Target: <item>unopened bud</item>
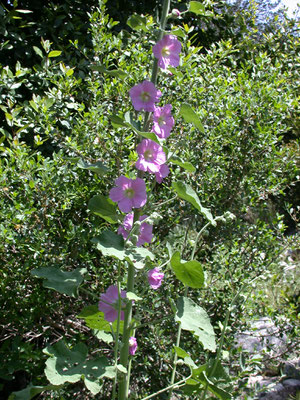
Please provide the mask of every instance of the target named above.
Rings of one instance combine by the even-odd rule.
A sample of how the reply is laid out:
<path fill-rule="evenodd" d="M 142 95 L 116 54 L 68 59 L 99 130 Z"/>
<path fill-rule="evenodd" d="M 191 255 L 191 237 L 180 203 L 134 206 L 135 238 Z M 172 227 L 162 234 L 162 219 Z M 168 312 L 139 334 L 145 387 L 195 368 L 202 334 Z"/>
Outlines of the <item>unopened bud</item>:
<path fill-rule="evenodd" d="M 179 10 L 177 9 L 172 9 L 171 13 L 173 17 L 179 17 L 181 14 Z"/>

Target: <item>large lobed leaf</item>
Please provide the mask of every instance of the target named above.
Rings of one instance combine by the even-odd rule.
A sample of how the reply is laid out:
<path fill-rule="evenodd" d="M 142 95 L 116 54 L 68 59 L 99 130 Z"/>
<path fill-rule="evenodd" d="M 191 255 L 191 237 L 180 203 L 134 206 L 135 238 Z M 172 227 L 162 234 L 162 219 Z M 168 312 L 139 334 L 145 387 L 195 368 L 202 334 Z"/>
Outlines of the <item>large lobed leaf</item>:
<path fill-rule="evenodd" d="M 67 382 L 74 383 L 82 379 L 83 379 L 86 386 L 93 394 L 99 393 L 101 389 L 101 384 L 100 379 L 106 376 L 110 377 L 109 366 L 108 360 L 104 357 L 99 357 L 92 359 L 87 359 L 88 350 L 85 344 L 81 343 L 76 344 L 71 350 L 62 340 L 52 346 L 48 346 L 43 352 L 51 357 L 46 362 L 45 374 L 50 382 L 55 385 L 60 385 Z"/>
<path fill-rule="evenodd" d="M 70 272 L 63 271 L 56 267 L 45 267 L 43 268 L 35 269 L 31 271 L 31 274 L 37 277 L 45 279 L 43 283 L 44 287 L 55 290 L 59 292 L 70 296 L 75 297 L 78 288 L 83 280 L 83 275 L 88 271 L 84 268 L 78 268 Z"/>
<path fill-rule="evenodd" d="M 178 279 L 187 286 L 194 288 L 201 288 L 204 283 L 204 276 L 203 269 L 201 265 L 198 261 L 194 260 L 185 262 L 181 262 L 180 258 L 180 254 L 177 250 L 173 255 L 170 262 L 172 268 L 177 278 Z"/>
<path fill-rule="evenodd" d="M 205 349 L 212 351 L 216 350 L 215 334 L 208 315 L 204 309 L 194 303 L 192 300 L 185 297 L 180 297 L 177 303 L 177 313 L 175 317 L 176 321 L 181 323 L 182 330 L 187 330 L 193 333 L 198 339 L 202 344 Z"/>

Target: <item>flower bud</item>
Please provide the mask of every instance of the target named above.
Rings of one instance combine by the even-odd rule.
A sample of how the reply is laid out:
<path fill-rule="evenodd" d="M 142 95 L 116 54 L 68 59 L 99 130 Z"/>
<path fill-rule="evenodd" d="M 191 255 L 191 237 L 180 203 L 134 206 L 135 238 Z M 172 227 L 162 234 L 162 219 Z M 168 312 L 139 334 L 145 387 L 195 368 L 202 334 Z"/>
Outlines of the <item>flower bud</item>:
<path fill-rule="evenodd" d="M 173 17 L 179 17 L 181 14 L 179 10 L 177 9 L 172 9 L 171 13 Z"/>

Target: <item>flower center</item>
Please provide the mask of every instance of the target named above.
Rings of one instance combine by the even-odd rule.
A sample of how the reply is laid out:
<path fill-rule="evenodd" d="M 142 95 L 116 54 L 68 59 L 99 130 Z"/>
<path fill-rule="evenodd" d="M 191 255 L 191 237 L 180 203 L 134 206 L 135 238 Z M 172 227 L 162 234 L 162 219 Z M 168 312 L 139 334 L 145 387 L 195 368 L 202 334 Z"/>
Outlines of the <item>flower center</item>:
<path fill-rule="evenodd" d="M 168 47 L 163 47 L 162 50 L 162 56 L 166 57 L 170 56 L 170 51 Z"/>
<path fill-rule="evenodd" d="M 149 93 L 147 92 L 142 92 L 140 96 L 140 97 L 143 102 L 147 102 L 149 101 L 151 97 Z"/>
<path fill-rule="evenodd" d="M 166 124 L 165 117 L 164 116 L 160 116 L 158 119 L 158 124 L 161 126 Z"/>
<path fill-rule="evenodd" d="M 151 161 L 153 158 L 153 154 L 151 150 L 146 150 L 144 153 L 144 159 L 147 161 Z"/>
<path fill-rule="evenodd" d="M 131 188 L 127 188 L 126 190 L 125 188 L 124 194 L 127 198 L 132 199 L 134 197 L 135 193 L 133 189 Z"/>

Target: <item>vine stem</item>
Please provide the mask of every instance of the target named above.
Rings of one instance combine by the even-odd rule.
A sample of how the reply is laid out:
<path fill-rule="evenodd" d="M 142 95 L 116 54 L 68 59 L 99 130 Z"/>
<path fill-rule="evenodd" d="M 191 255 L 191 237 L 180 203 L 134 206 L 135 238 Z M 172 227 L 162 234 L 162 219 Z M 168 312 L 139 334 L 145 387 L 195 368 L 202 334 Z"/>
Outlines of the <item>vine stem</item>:
<path fill-rule="evenodd" d="M 185 384 L 186 381 L 192 377 L 192 373 L 190 376 L 170 385 L 163 389 L 148 396 L 143 398 L 142 400 L 148 400 L 155 397 L 156 396 L 168 390 L 172 389 L 177 388 Z"/>

